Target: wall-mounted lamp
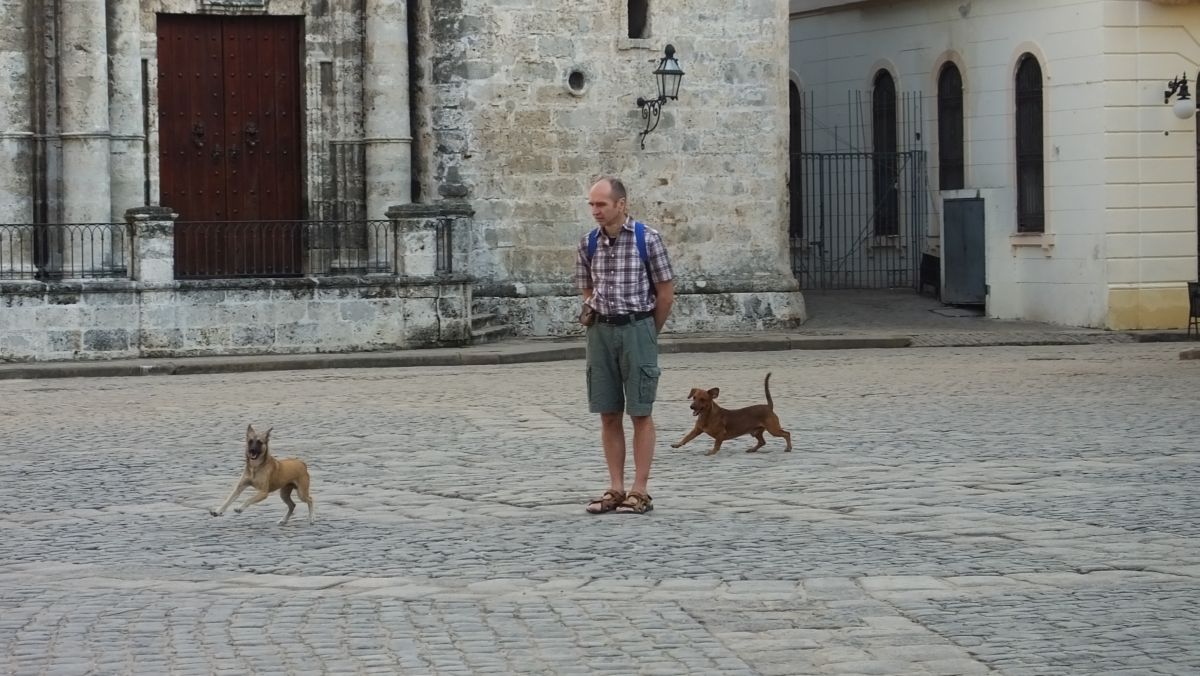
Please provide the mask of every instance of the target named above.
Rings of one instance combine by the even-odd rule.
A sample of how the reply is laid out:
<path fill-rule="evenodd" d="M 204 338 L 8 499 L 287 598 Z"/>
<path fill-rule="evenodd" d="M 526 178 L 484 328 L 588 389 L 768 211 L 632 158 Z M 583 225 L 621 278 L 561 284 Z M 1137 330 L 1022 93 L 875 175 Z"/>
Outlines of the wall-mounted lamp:
<path fill-rule="evenodd" d="M 1196 104 L 1194 100 L 1190 98 L 1186 73 L 1183 75 L 1168 82 L 1167 88 L 1164 92 L 1164 103 L 1169 103 L 1171 95 L 1176 95 L 1176 101 L 1173 106 L 1173 112 L 1180 119 L 1189 119 L 1196 113 Z"/>
<path fill-rule="evenodd" d="M 669 44 L 664 49 L 665 57 L 660 60 L 658 67 L 654 72 L 658 83 L 658 97 L 654 99 L 647 99 L 639 97 L 636 102 L 642 116 L 646 121 L 646 127 L 640 136 L 641 149 L 644 149 L 644 137 L 656 128 L 660 118 L 662 105 L 668 100 L 677 100 L 682 77 L 684 74 L 675 58 L 675 48 Z"/>

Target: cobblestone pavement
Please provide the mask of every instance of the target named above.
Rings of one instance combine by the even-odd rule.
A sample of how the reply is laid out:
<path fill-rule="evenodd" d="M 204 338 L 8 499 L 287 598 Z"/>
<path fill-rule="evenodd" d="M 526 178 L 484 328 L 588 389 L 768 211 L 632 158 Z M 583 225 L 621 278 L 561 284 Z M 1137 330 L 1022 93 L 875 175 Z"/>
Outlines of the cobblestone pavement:
<path fill-rule="evenodd" d="M 657 414 L 660 450 L 651 487 L 657 509 L 649 515 L 585 515 L 581 507 L 606 485 L 596 421 L 584 411 L 582 363 L 0 382 L 0 538 L 0 674 L 1038 674 L 1192 674 L 1200 672 L 1200 500 L 1196 417 L 1200 362 L 1181 362 L 1173 345 L 1114 345 L 666 355 Z M 276 496 L 241 513 L 212 519 L 205 510 L 225 497 L 239 470 L 241 438 L 247 423 L 272 427 L 276 455 L 300 454 L 310 465 L 319 518 L 274 525 L 284 508 Z M 796 441 L 792 454 L 769 436 L 765 452 L 746 455 L 747 439 L 727 443 L 719 455 L 705 458 L 706 436 L 677 451 L 667 447 L 692 425 L 684 395 L 692 386 L 719 387 L 726 407 L 758 403 L 768 369 L 777 410 Z"/>

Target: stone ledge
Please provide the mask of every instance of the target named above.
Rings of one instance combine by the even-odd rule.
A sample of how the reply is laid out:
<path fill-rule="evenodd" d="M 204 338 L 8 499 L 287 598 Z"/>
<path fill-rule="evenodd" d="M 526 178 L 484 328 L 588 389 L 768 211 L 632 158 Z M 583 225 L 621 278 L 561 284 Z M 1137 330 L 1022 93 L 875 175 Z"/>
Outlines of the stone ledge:
<path fill-rule="evenodd" d="M 348 288 L 370 286 L 433 286 L 447 284 L 463 284 L 471 282 L 469 274 L 454 274 L 432 277 L 382 274 L 378 275 L 356 275 L 278 278 L 249 278 L 182 280 L 164 283 L 146 283 L 125 279 L 98 279 L 51 281 L 21 280 L 0 282 L 0 295 L 38 296 L 47 294 L 211 290 L 246 289 L 293 289 Z"/>

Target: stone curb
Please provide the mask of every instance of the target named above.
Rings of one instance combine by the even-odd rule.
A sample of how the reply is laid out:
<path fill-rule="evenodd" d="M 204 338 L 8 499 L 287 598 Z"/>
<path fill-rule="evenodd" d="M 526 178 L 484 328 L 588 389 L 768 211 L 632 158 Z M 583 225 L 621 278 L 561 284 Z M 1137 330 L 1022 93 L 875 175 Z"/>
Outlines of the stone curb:
<path fill-rule="evenodd" d="M 391 352 L 212 357 L 177 359 L 144 359 L 96 362 L 60 362 L 0 365 L 0 380 L 163 375 L 187 375 L 346 368 L 387 368 L 425 366 L 471 366 L 578 360 L 585 358 L 585 347 L 581 345 L 530 346 L 519 348 L 506 348 L 501 344 L 455 349 L 415 350 Z M 661 353 L 684 353 L 903 348 L 912 345 L 912 338 L 905 336 L 871 337 L 782 337 L 664 339 L 660 347 Z"/>
<path fill-rule="evenodd" d="M 583 344 L 506 346 L 499 343 L 471 347 L 379 352 L 279 355 L 241 355 L 222 357 L 199 357 L 179 359 L 140 359 L 105 361 L 0 364 L 0 380 L 167 375 L 186 375 L 350 368 L 388 368 L 430 366 L 476 366 L 578 360 L 586 357 Z M 664 338 L 659 349 L 664 354 L 806 350 L 882 349 L 913 347 L 945 347 L 962 345 L 922 345 L 919 336 L 844 336 L 783 336 Z M 969 341 L 970 346 L 1029 345 L 1075 345 L 1106 341 L 1090 341 L 1087 336 L 1012 341 L 999 334 L 994 339 Z M 1162 342 L 1184 340 L 1178 333 L 1132 336 L 1132 342 Z M 1200 359 L 1200 349 L 1181 352 L 1180 359 Z"/>

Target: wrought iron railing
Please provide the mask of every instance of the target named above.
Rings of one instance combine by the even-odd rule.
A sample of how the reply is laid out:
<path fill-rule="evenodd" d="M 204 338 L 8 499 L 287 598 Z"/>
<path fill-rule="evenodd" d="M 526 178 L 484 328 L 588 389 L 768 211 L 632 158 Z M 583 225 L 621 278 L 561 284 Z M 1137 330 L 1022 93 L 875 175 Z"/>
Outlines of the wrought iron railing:
<path fill-rule="evenodd" d="M 123 223 L 74 223 L 70 224 L 0 224 L 0 280 L 46 280 L 104 278 L 128 278 L 130 271 L 129 260 L 131 248 L 130 227 Z"/>
<path fill-rule="evenodd" d="M 793 167 L 799 168 L 799 175 L 793 176 L 793 222 L 791 234 L 793 269 L 805 289 L 852 289 L 918 287 L 920 254 L 928 226 L 925 151 L 906 151 L 898 153 L 837 152 L 792 154 Z"/>
<path fill-rule="evenodd" d="M 387 220 L 315 221 L 178 222 L 175 226 L 175 279 L 192 279 L 322 276 L 394 272 L 395 252 L 392 222 Z"/>

